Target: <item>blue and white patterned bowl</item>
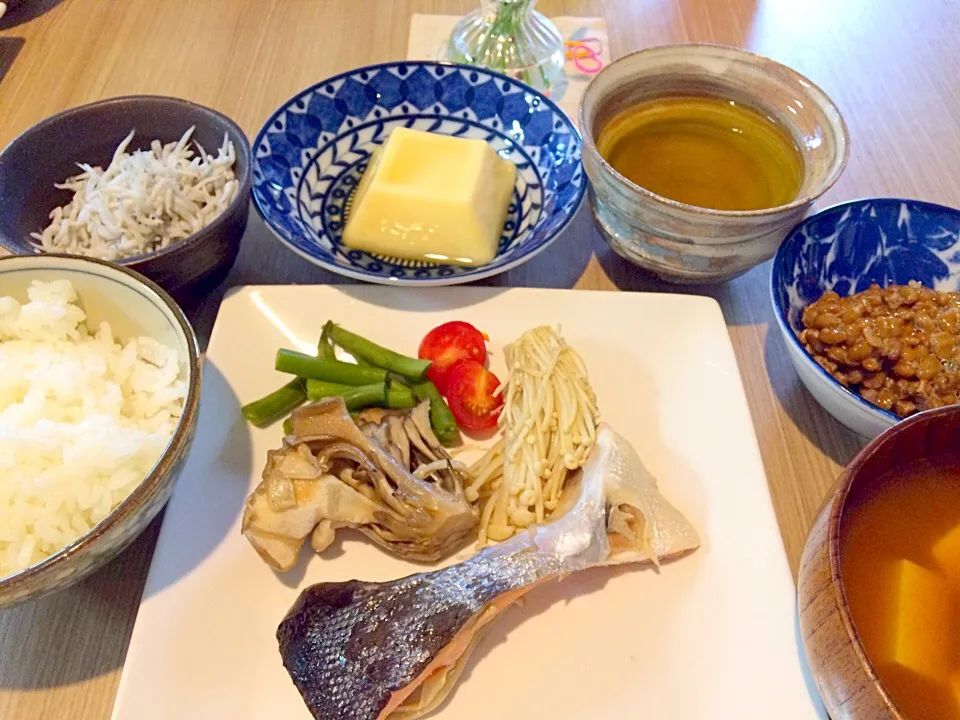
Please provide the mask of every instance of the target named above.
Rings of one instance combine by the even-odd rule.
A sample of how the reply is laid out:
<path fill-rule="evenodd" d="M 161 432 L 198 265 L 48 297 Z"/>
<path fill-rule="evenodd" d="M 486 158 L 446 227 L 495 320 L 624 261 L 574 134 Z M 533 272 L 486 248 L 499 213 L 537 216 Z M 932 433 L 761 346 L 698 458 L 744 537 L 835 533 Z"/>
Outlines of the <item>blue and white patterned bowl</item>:
<path fill-rule="evenodd" d="M 547 247 L 574 216 L 586 188 L 581 162 L 581 138 L 574 124 L 553 102 L 518 81 L 484 69 L 433 62 L 404 61 L 365 67 L 327 79 L 293 97 L 270 118 L 254 141 L 253 198 L 266 223 L 285 245 L 317 265 L 355 279 L 387 284 L 441 285 L 463 283 L 498 274 L 526 261 Z M 372 150 L 399 126 L 462 137 L 483 139 L 517 166 L 517 182 L 496 258 L 485 266 L 469 267 L 426 264 L 380 257 L 342 246 L 342 230 L 347 207 Z"/>
<path fill-rule="evenodd" d="M 776 254 L 771 279 L 771 292 L 775 315 L 793 363 L 803 383 L 819 403 L 839 421 L 862 436 L 872 438 L 901 419 L 897 415 L 873 405 L 839 383 L 812 358 L 799 341 L 802 309 L 830 289 L 846 297 L 864 290 L 874 283 L 882 287 L 915 281 L 940 291 L 960 291 L 960 210 L 919 201 L 898 199 L 870 199 L 844 203 L 825 210 L 803 221 L 788 236 Z"/>

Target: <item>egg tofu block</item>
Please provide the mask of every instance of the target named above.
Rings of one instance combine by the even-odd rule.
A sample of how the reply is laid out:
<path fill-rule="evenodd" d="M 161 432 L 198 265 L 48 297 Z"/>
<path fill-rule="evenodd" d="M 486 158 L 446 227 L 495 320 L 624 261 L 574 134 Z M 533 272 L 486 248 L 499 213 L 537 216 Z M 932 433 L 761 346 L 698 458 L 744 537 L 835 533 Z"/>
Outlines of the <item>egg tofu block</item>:
<path fill-rule="evenodd" d="M 434 134 L 400 127 L 394 130 L 385 143 L 376 149 L 360 182 L 343 232 L 343 242 L 348 247 L 384 256 L 435 263 L 474 266 L 488 263 L 495 257 L 515 183 L 516 169 L 511 161 L 501 158 L 486 141 Z"/>
<path fill-rule="evenodd" d="M 886 574 L 885 581 L 892 583 L 891 592 L 877 595 L 891 597 L 892 606 L 888 615 L 893 619 L 877 649 L 877 656 L 870 658 L 877 665 L 899 667 L 945 687 L 950 680 L 948 673 L 953 664 L 954 640 L 958 619 L 950 586 L 942 575 L 904 558 L 894 563 Z"/>
<path fill-rule="evenodd" d="M 955 593 L 960 597 L 960 524 L 938 539 L 933 548 L 933 556 L 942 572 L 952 584 Z"/>

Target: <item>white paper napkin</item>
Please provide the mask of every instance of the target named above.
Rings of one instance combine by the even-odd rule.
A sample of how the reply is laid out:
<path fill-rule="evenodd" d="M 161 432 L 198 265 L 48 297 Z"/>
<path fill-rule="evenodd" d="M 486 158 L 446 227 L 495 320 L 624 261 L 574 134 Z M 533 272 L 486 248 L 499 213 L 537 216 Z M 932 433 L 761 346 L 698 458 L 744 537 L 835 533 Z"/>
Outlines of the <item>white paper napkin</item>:
<path fill-rule="evenodd" d="M 460 16 L 424 14 L 415 14 L 411 18 L 407 50 L 407 60 L 432 60 L 443 59 L 446 43 Z M 578 40 L 595 39 L 601 46 L 601 57 L 604 63 L 610 62 L 611 58 L 604 19 L 597 17 L 576 17 L 563 16 L 551 18 L 565 40 Z M 568 59 L 565 67 L 569 82 L 561 97 L 551 97 L 576 122 L 580 99 L 592 76 L 582 72 Z"/>

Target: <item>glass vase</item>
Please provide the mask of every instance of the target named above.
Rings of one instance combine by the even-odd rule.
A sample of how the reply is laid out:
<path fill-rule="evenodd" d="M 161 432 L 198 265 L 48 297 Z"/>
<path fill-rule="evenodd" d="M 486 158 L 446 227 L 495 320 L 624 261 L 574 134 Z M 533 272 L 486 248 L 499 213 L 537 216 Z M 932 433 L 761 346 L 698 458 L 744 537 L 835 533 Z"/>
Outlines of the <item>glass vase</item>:
<path fill-rule="evenodd" d="M 456 25 L 448 41 L 445 54 L 447 59 L 453 62 L 480 66 L 500 72 L 525 83 L 547 95 L 560 95 L 566 84 L 564 69 L 564 47 L 563 38 L 556 26 L 542 14 L 534 10 L 535 0 L 481 0 L 479 8 L 462 18 Z"/>

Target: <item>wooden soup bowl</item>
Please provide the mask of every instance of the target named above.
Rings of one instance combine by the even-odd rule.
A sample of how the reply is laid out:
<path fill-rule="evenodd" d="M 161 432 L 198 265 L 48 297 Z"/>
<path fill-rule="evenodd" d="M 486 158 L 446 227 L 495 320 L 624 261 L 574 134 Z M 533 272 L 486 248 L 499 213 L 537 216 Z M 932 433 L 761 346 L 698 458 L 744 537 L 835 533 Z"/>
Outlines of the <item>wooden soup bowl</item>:
<path fill-rule="evenodd" d="M 924 412 L 909 418 L 886 430 L 863 449 L 839 477 L 836 488 L 821 510 L 807 539 L 801 561 L 798 584 L 798 608 L 801 633 L 811 671 L 826 708 L 834 720 L 907 720 L 888 695 L 866 655 L 852 621 L 840 571 L 840 539 L 846 528 L 843 515 L 855 511 L 862 495 L 858 490 L 875 481 L 889 471 L 925 459 L 936 462 L 938 458 L 960 454 L 960 406 L 949 406 Z"/>

